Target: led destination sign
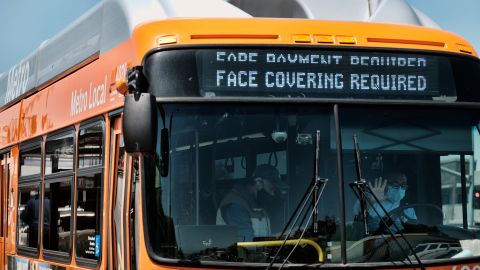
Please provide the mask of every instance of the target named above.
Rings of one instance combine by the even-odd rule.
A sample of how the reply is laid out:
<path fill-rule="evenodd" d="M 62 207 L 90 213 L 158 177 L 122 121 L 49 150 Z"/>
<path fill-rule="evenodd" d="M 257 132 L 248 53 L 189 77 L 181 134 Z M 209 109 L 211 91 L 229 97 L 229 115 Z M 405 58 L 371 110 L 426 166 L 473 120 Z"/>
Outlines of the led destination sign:
<path fill-rule="evenodd" d="M 216 50 L 199 50 L 196 55 L 198 68 L 201 94 L 205 96 L 214 95 L 240 95 L 307 96 L 317 95 L 330 96 L 394 96 L 401 98 L 431 99 L 440 95 L 439 88 L 441 82 L 449 78 L 440 78 L 439 68 L 441 60 L 434 56 L 425 55 L 367 52 L 300 50 L 265 50 L 220 49 Z M 450 73 L 442 73 L 442 76 L 452 77 Z"/>

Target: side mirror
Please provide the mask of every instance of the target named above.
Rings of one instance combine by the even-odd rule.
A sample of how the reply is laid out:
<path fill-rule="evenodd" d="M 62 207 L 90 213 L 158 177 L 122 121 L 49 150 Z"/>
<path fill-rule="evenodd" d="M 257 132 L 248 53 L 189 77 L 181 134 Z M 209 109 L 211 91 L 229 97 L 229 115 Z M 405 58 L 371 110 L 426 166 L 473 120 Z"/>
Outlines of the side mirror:
<path fill-rule="evenodd" d="M 128 153 L 144 153 L 153 154 L 155 153 L 157 137 L 157 108 L 155 98 L 154 96 L 148 93 L 133 93 L 125 96 L 123 119 L 123 129 L 125 148 Z"/>

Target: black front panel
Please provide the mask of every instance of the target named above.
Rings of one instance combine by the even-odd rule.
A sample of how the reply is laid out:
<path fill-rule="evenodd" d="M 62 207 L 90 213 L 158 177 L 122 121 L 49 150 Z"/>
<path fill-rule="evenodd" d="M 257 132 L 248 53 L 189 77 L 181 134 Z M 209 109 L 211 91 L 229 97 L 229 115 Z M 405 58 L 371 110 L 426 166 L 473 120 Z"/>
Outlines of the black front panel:
<path fill-rule="evenodd" d="M 434 54 L 430 52 L 404 51 L 327 49 L 271 47 L 267 49 L 255 47 L 240 48 L 236 47 L 164 50 L 151 54 L 145 61 L 145 73 L 150 85 L 149 91 L 158 97 L 180 97 L 185 96 L 196 97 L 253 97 L 371 99 L 439 101 L 469 101 L 474 102 L 480 100 L 480 95 L 476 93 L 480 86 L 480 63 L 474 57 L 462 57 L 451 54 L 445 55 Z"/>

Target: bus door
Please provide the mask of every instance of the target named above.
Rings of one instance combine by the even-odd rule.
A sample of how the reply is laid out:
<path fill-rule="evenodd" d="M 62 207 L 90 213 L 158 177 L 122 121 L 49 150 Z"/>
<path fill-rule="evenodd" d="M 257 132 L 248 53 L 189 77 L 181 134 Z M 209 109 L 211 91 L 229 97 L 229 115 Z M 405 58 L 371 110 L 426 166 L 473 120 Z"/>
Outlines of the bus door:
<path fill-rule="evenodd" d="M 7 223 L 7 197 L 9 181 L 9 177 L 10 173 L 9 168 L 11 160 L 9 152 L 0 154 L 0 270 L 4 270 L 5 260 L 6 243 Z"/>
<path fill-rule="evenodd" d="M 130 269 L 131 259 L 129 247 L 130 245 L 129 219 L 130 211 L 129 189 L 130 183 L 126 179 L 130 179 L 128 170 L 125 169 L 130 167 L 128 165 L 132 161 L 128 160 L 124 150 L 123 136 L 121 130 L 121 117 L 112 119 L 111 146 L 112 146 L 111 157 L 111 178 L 109 182 L 112 193 L 111 200 L 111 217 L 110 224 L 112 225 L 109 231 L 109 235 L 112 239 L 109 241 L 110 249 L 109 260 L 112 269 Z"/>

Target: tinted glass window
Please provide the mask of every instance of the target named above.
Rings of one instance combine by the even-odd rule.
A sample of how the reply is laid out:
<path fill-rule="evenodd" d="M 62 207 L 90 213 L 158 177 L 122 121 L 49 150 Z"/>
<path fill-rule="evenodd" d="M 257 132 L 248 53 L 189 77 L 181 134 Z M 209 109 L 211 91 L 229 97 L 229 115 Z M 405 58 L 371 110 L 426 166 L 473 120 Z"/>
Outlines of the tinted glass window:
<path fill-rule="evenodd" d="M 96 259 L 100 256 L 101 234 L 100 228 L 101 230 L 102 190 L 101 186 L 102 174 L 100 173 L 91 174 L 77 177 L 77 201 L 76 205 L 77 209 L 76 218 L 76 253 L 78 257 L 90 259 Z"/>
<path fill-rule="evenodd" d="M 45 150 L 45 175 L 70 170 L 74 169 L 73 168 L 74 147 L 73 140 L 74 140 L 73 133 L 70 133 L 59 137 L 51 138 L 47 139 Z"/>
<path fill-rule="evenodd" d="M 25 150 L 21 152 L 20 157 L 20 176 L 27 176 L 31 175 L 40 174 L 41 172 L 41 161 L 42 159 L 41 154 L 41 150 L 40 146 L 39 146 L 32 149 Z"/>
<path fill-rule="evenodd" d="M 158 168 L 158 159 L 145 156 L 145 178 L 148 239 L 157 256 L 194 261 L 236 261 L 262 263 L 269 263 L 279 248 L 270 246 L 286 236 L 284 228 L 303 195 L 308 191 L 313 175 L 315 132 L 321 131 L 319 163 L 320 176 L 330 179 L 318 203 L 318 216 L 311 215 L 311 202 L 297 220 L 308 223 L 293 228 L 289 239 L 298 239 L 303 234 L 304 239 L 314 239 L 324 253 L 326 263 L 339 263 L 341 256 L 338 177 L 336 167 L 337 147 L 335 120 L 328 107 L 284 104 L 282 106 L 229 104 L 190 105 L 162 104 L 166 121 L 160 120 L 157 126 L 170 129 L 170 164 L 168 177 L 161 177 Z M 479 238 L 479 216 L 471 199 L 480 183 L 476 172 L 480 151 L 479 114 L 474 110 L 385 107 L 352 107 L 339 104 L 339 118 L 342 144 L 346 224 L 346 258 L 349 263 L 382 262 L 415 263 L 414 251 L 422 261 L 473 257 L 478 253 L 475 244 Z M 278 262 L 316 263 L 320 261 L 313 247 L 306 245 L 290 254 L 292 246 L 279 253 Z M 364 208 L 350 187 L 355 187 L 357 164 L 372 191 L 365 195 L 367 203 Z M 356 160 L 352 139 L 355 134 L 358 139 L 361 159 Z M 273 173 L 255 173 L 263 165 L 267 165 L 279 177 L 271 177 Z M 157 140 L 157 157 L 162 157 L 161 149 L 163 140 Z"/>
<path fill-rule="evenodd" d="M 299 263 L 318 263 L 321 259 L 316 247 L 329 245 L 333 250 L 339 250 L 340 244 L 338 217 L 339 207 L 336 156 L 336 146 L 329 143 L 336 137 L 331 128 L 334 124 L 333 111 L 328 107 L 321 108 L 313 106 L 283 106 L 227 104 L 211 104 L 207 105 L 164 105 L 167 121 L 164 126 L 170 129 L 170 169 L 168 177 L 160 177 L 156 160 L 145 156 L 146 172 L 146 205 L 150 243 L 154 251 L 162 257 L 196 261 L 239 261 L 253 263 L 270 263 L 281 244 L 280 234 L 290 232 L 289 239 L 298 239 L 302 232 L 309 235 L 315 223 L 318 239 L 299 246 L 294 249 L 294 245 L 284 246 L 277 260 Z M 317 215 L 313 209 L 312 196 L 306 199 L 306 206 L 301 213 L 295 211 L 302 202 L 303 194 L 310 193 L 315 161 L 316 131 L 321 133 L 319 144 L 320 152 L 318 161 L 320 177 L 330 179 L 317 204 Z M 290 218 L 297 215 L 301 216 L 291 230 L 284 230 Z M 329 262 L 340 262 L 339 252 L 323 258 Z M 158 138 L 157 153 L 161 156 L 162 141 Z M 163 129 L 163 121 L 159 120 L 158 126 Z"/>
<path fill-rule="evenodd" d="M 50 250 L 66 252 L 70 252 L 71 241 L 70 230 L 72 208 L 71 205 L 72 200 L 71 195 L 71 177 L 46 181 L 44 187 L 44 219 L 45 221 L 43 229 L 43 248 Z"/>
<path fill-rule="evenodd" d="M 39 236 L 38 237 L 39 227 L 41 201 L 39 197 L 40 191 L 40 184 L 29 184 L 27 185 L 19 185 L 18 202 L 18 229 L 17 242 L 20 247 L 28 247 L 37 248 Z"/>
<path fill-rule="evenodd" d="M 362 211 L 362 207 L 359 199 L 347 185 L 345 190 L 346 198 L 347 258 L 349 262 L 417 261 L 405 240 L 406 239 L 421 260 L 430 260 L 450 258 L 463 258 L 475 256 L 473 243 L 477 242 L 480 216 L 471 215 L 473 208 L 471 197 L 473 193 L 473 183 L 478 183 L 474 167 L 479 154 L 478 114 L 456 110 L 382 109 L 346 109 L 340 110 L 345 180 L 350 185 L 357 178 L 356 169 L 358 162 L 354 156 L 352 137 L 356 134 L 360 147 L 360 163 L 363 177 L 370 185 L 372 193 L 366 193 L 366 212 Z M 461 185 L 466 185 L 463 193 Z M 400 236 L 400 232 L 404 235 L 405 239 Z"/>
<path fill-rule="evenodd" d="M 103 145 L 103 124 L 104 123 L 100 122 L 96 124 L 80 130 L 78 140 L 78 168 L 83 168 L 102 165 Z"/>

